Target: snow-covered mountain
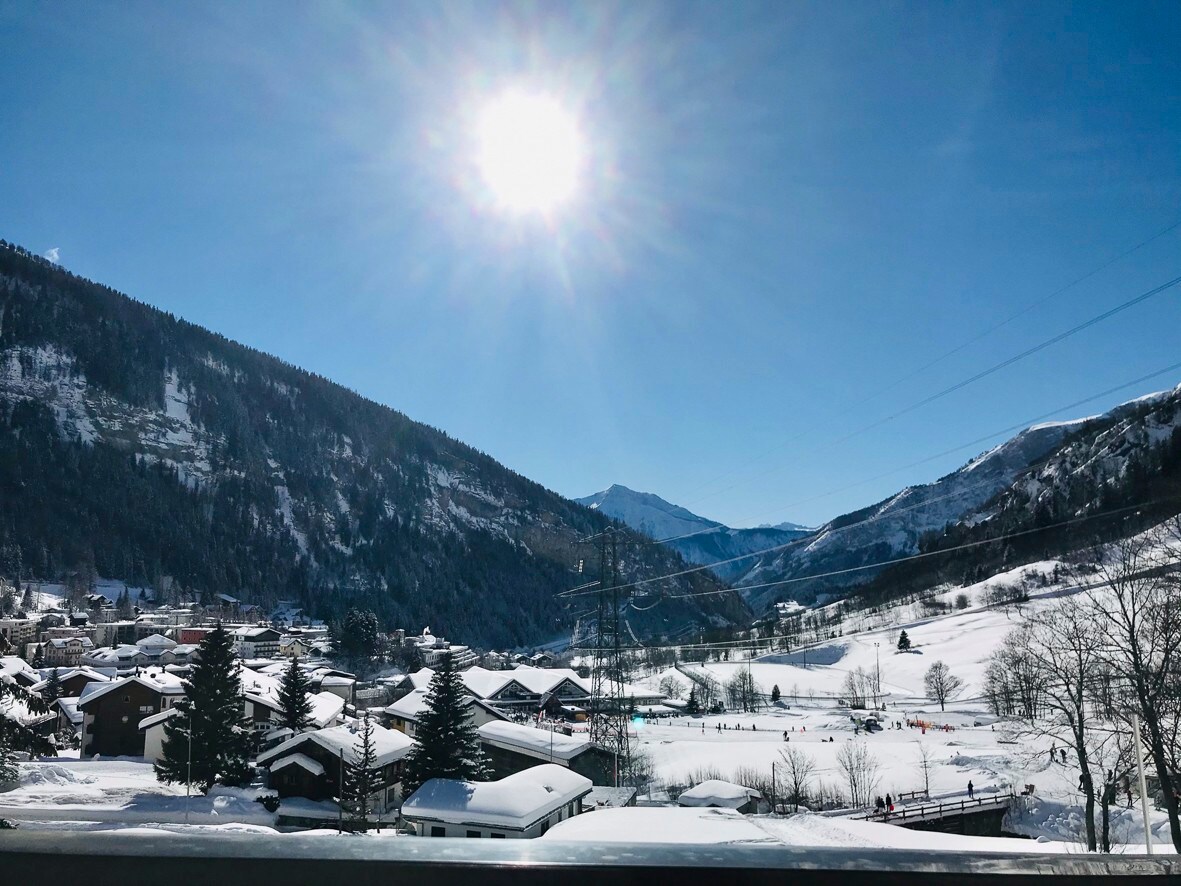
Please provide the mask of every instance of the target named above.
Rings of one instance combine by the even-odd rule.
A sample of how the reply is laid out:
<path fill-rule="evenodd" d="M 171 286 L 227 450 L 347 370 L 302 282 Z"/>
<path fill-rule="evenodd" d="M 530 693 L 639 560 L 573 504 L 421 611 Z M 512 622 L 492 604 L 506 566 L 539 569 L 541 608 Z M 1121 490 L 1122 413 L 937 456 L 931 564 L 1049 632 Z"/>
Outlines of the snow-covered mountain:
<path fill-rule="evenodd" d="M 1178 482 L 1172 473 L 1181 443 L 1181 386 L 1175 389 L 1132 400 L 1098 416 L 1071 421 L 1040 424 L 1023 431 L 933 483 L 910 486 L 874 505 L 831 520 L 806 539 L 752 559 L 740 577 L 726 576 L 740 587 L 751 587 L 746 596 L 754 609 L 786 597 L 805 599 L 823 587 L 857 584 L 873 577 L 872 571 L 828 578 L 824 584 L 809 582 L 775 585 L 770 583 L 866 565 L 917 552 L 924 534 L 954 531 L 957 540 L 981 536 L 991 521 L 1001 521 L 1009 532 L 1075 517 L 1107 505 L 1154 500 Z M 1068 536 L 1053 538 L 1056 547 L 1069 547 Z"/>
<path fill-rule="evenodd" d="M 674 505 L 652 493 L 639 492 L 616 483 L 607 489 L 589 496 L 574 499 L 580 504 L 603 513 L 657 540 L 720 527 L 722 524 L 697 515 L 680 506 Z"/>
<path fill-rule="evenodd" d="M 701 565 L 721 564 L 713 570 L 726 581 L 739 577 L 749 569 L 749 564 L 742 562 L 731 564 L 726 561 L 810 534 L 814 530 L 792 523 L 748 529 L 732 528 L 700 516 L 650 493 L 639 492 L 617 484 L 601 492 L 575 500 L 581 504 L 600 511 L 653 538 L 663 541 L 690 562 Z"/>
<path fill-rule="evenodd" d="M 570 570 L 585 554 L 576 541 L 605 525 L 603 518 L 521 476 L 468 445 L 324 379 L 161 312 L 0 241 L 0 498 L 0 576 L 19 574 L 49 580 L 82 574 L 175 588 L 188 598 L 224 593 L 266 606 L 290 600 L 328 620 L 353 605 L 373 609 L 389 627 L 437 626 L 468 642 L 494 646 L 535 643 L 566 629 L 575 616 L 554 594 L 578 582 Z M 640 633 L 669 633 L 744 620 L 749 613 L 734 594 L 681 597 L 649 615 L 635 612 L 628 624 Z M 684 569 L 675 551 L 639 544 L 626 567 L 640 577 Z M 713 575 L 684 577 L 684 590 L 718 588 Z"/>

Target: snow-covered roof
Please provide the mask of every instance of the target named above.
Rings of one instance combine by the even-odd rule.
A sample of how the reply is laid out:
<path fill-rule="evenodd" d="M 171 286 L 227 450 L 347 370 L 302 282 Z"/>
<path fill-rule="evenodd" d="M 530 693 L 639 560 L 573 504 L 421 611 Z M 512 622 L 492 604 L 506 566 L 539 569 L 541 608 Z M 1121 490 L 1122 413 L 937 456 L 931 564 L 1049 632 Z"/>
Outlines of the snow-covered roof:
<path fill-rule="evenodd" d="M 76 726 L 83 722 L 84 716 L 78 709 L 79 697 L 63 697 L 55 700 L 55 704 L 72 724 Z"/>
<path fill-rule="evenodd" d="M 183 695 L 185 690 L 181 679 L 174 674 L 157 670 L 148 671 L 106 683 L 91 682 L 84 687 L 80 697 L 79 706 L 84 706 L 118 688 L 134 682 L 160 693 L 168 695 Z"/>
<path fill-rule="evenodd" d="M 759 799 L 763 796 L 756 790 L 732 783 L 714 779 L 705 781 L 681 794 L 678 798 L 678 805 L 685 807 L 715 807 L 736 809 L 748 803 L 752 798 Z"/>
<path fill-rule="evenodd" d="M 145 730 L 159 723 L 161 723 L 175 715 L 180 713 L 178 708 L 172 707 L 147 717 L 141 720 L 138 725 L 139 730 Z"/>
<path fill-rule="evenodd" d="M 304 769 L 314 775 L 323 775 L 325 771 L 323 765 L 304 754 L 297 752 L 275 761 L 270 767 L 270 771 L 274 772 L 285 768 L 291 765 L 296 765 Z"/>
<path fill-rule="evenodd" d="M 471 782 L 437 778 L 428 780 L 402 804 L 402 815 L 406 818 L 477 824 L 523 829 L 559 808 L 588 794 L 593 786 L 590 779 L 555 764 L 543 764 L 508 776 L 496 782 Z"/>
<path fill-rule="evenodd" d="M 424 688 L 413 690 L 405 696 L 386 707 L 383 711 L 390 716 L 417 721 L 421 712 L 425 707 L 426 697 L 428 690 Z"/>
<path fill-rule="evenodd" d="M 588 738 L 567 735 L 554 731 L 506 721 L 492 721 L 477 728 L 482 741 L 492 746 L 524 753 L 542 759 L 550 759 L 568 761 L 592 746 Z"/>
<path fill-rule="evenodd" d="M 306 741 L 314 741 L 334 755 L 339 755 L 343 749 L 346 763 L 357 763 L 356 747 L 360 740 L 360 725 L 355 722 L 349 724 L 303 733 L 287 740 L 259 756 L 257 762 L 263 764 L 290 754 Z M 374 763 L 379 767 L 403 758 L 413 744 L 412 740 L 399 731 L 386 728 L 373 724 L 373 740 L 375 751 Z"/>
<path fill-rule="evenodd" d="M 140 648 L 157 650 L 172 649 L 178 646 L 176 642 L 158 633 L 154 633 L 137 641 L 135 645 Z"/>
<path fill-rule="evenodd" d="M 320 683 L 323 687 L 331 685 L 340 686 L 347 686 L 354 685 L 357 681 L 353 678 L 333 675 L 322 677 Z"/>
<path fill-rule="evenodd" d="M 48 644 L 56 648 L 66 648 L 72 644 L 82 646 L 82 648 L 93 648 L 93 641 L 88 637 L 70 637 L 66 638 L 52 638 L 48 640 Z"/>

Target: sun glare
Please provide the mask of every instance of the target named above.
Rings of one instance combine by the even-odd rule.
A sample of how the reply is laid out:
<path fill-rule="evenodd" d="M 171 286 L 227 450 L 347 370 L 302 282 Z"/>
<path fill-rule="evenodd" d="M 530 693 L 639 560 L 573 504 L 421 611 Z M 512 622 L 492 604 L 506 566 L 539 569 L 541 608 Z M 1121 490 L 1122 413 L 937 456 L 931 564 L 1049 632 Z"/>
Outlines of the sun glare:
<path fill-rule="evenodd" d="M 478 138 L 479 147 L 478 164 L 484 180 L 498 203 L 507 210 L 520 213 L 533 212 L 547 214 L 573 197 L 577 189 L 583 158 L 583 142 L 574 117 L 552 99 L 545 96 L 509 93 L 486 106 L 479 119 Z"/>

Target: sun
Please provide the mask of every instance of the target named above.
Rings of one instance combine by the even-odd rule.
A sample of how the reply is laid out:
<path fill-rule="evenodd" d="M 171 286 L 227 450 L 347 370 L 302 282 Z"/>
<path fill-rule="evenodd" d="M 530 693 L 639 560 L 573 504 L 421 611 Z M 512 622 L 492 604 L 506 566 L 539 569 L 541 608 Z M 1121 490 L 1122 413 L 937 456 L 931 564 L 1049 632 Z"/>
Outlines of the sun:
<path fill-rule="evenodd" d="M 576 195 L 584 157 L 584 144 L 576 119 L 555 100 L 547 96 L 515 92 L 505 94 L 486 105 L 478 120 L 478 166 L 485 183 L 498 205 L 511 212 L 549 214 Z"/>

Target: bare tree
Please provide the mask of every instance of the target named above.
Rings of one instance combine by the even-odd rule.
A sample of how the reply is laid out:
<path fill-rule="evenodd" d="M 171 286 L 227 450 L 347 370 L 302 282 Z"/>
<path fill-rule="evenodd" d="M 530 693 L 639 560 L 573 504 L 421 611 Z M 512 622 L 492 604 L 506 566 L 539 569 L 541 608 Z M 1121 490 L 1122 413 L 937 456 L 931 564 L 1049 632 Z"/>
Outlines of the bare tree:
<path fill-rule="evenodd" d="M 684 687 L 681 681 L 675 677 L 670 675 L 665 677 L 660 681 L 659 688 L 662 693 L 667 697 L 671 699 L 679 699 L 683 697 L 684 693 Z"/>
<path fill-rule="evenodd" d="M 1089 851 L 1096 851 L 1095 810 L 1096 792 L 1090 753 L 1096 742 L 1091 734 L 1098 726 L 1098 718 L 1092 716 L 1093 703 L 1090 691 L 1101 664 L 1099 634 L 1092 611 L 1075 599 L 1067 601 L 1030 619 L 1030 629 L 1022 632 L 1021 638 L 1040 678 L 1042 716 L 1034 721 L 1031 729 L 1039 734 L 1050 736 L 1072 750 L 1080 771 L 1079 786 L 1085 801 L 1086 844 Z"/>
<path fill-rule="evenodd" d="M 797 747 L 790 745 L 780 751 L 780 756 L 783 761 L 786 775 L 787 788 L 786 801 L 792 803 L 797 813 L 801 803 L 807 803 L 810 786 L 816 772 L 816 765 L 813 759 Z"/>
<path fill-rule="evenodd" d="M 1001 645 L 991 656 L 985 672 L 985 691 L 990 707 L 995 715 L 1008 717 L 1015 716 L 1032 723 L 1040 715 L 1043 687 L 1040 669 L 1035 658 L 1030 652 L 1032 626 L 1027 623 L 1012 630 L 1005 638 Z"/>
<path fill-rule="evenodd" d="M 940 704 L 941 710 L 945 710 L 946 702 L 954 698 L 963 688 L 963 681 L 951 673 L 949 668 L 943 661 L 935 661 L 925 673 L 924 682 L 928 697 Z"/>
<path fill-rule="evenodd" d="M 1174 774 L 1177 770 L 1176 738 L 1181 720 L 1181 587 L 1178 582 L 1176 544 L 1181 541 L 1181 518 L 1175 518 L 1161 528 L 1116 542 L 1095 558 L 1095 567 L 1103 586 L 1087 592 L 1091 610 L 1099 632 L 1103 663 L 1121 689 L 1115 713 L 1126 721 L 1135 713 L 1143 723 L 1143 741 L 1160 784 L 1174 848 L 1181 852 L 1181 830 Z"/>
<path fill-rule="evenodd" d="M 842 774 L 849 789 L 850 803 L 852 807 L 868 806 L 871 795 L 880 781 L 880 766 L 863 741 L 852 741 L 845 744 L 838 753 L 836 758 L 838 767 Z"/>
<path fill-rule="evenodd" d="M 924 788 L 924 792 L 929 798 L 930 794 L 930 777 L 934 762 L 934 758 L 930 749 L 926 743 L 916 740 L 919 750 L 918 765 L 923 778 Z"/>

